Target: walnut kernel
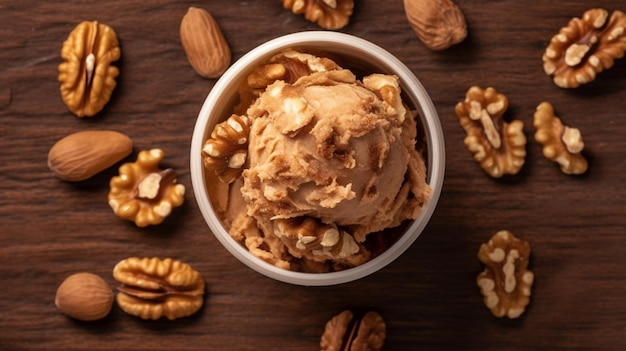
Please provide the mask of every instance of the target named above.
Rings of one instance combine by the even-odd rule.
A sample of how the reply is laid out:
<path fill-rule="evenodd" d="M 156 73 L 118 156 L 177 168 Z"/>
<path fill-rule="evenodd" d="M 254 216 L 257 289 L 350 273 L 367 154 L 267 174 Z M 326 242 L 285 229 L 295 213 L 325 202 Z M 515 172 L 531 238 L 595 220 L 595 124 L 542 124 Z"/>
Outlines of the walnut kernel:
<path fill-rule="evenodd" d="M 584 144 L 581 133 L 578 129 L 564 126 L 561 121 L 555 114 L 553 107 L 549 102 L 542 102 L 538 106 L 534 116 L 533 123 L 536 129 L 535 140 L 543 146 L 542 150 L 545 157 L 550 160 L 558 163 L 562 172 L 566 174 L 580 174 L 585 173 L 588 167 L 588 162 L 581 153 L 584 148 Z"/>
<path fill-rule="evenodd" d="M 339 29 L 347 25 L 352 14 L 354 5 L 354 0 L 280 0 L 283 4 L 284 8 L 290 10 L 295 14 L 304 14 L 305 18 L 310 21 L 316 23 L 321 27 L 327 29 Z"/>
<path fill-rule="evenodd" d="M 356 318 L 351 311 L 345 310 L 331 319 L 326 323 L 324 332 L 321 338 L 320 345 L 321 351 L 349 350 L 354 351 L 378 351 L 382 349 L 386 335 L 386 325 L 382 317 L 377 313 L 372 311 L 368 312 L 361 318 Z"/>
<path fill-rule="evenodd" d="M 387 113 L 398 116 L 398 123 L 400 124 L 404 123 L 408 111 L 402 101 L 401 94 L 401 90 L 398 77 L 380 74 L 371 74 L 371 75 L 363 77 L 362 81 L 364 86 L 371 91 L 376 93 L 381 99 L 385 103 L 384 106 Z"/>
<path fill-rule="evenodd" d="M 240 103 L 236 106 L 234 110 L 236 114 L 245 114 L 247 109 L 266 89 L 270 85 L 276 81 L 281 80 L 291 84 L 295 83 L 300 77 L 307 76 L 314 72 L 323 72 L 341 69 L 339 65 L 330 59 L 292 50 L 286 50 L 271 57 L 265 64 L 255 68 L 239 86 Z"/>
<path fill-rule="evenodd" d="M 61 51 L 61 57 L 65 61 L 58 66 L 61 96 L 68 109 L 79 117 L 92 116 L 99 112 L 109 100 L 116 85 L 115 79 L 119 73 L 119 69 L 111 64 L 120 58 L 121 52 L 116 34 L 112 28 L 96 21 L 90 22 L 85 21 L 76 26 L 65 41 Z"/>
<path fill-rule="evenodd" d="M 614 11 L 610 17 L 605 9 L 595 8 L 585 12 L 581 18 L 574 18 L 552 38 L 542 57 L 545 73 L 553 77 L 554 84 L 563 88 L 574 88 L 593 81 L 598 73 L 613 66 L 615 60 L 623 57 L 626 50 L 626 14 L 620 11 Z"/>
<path fill-rule="evenodd" d="M 134 222 L 137 226 L 142 227 L 159 224 L 171 213 L 172 209 L 182 205 L 184 201 L 185 186 L 177 183 L 176 175 L 172 169 L 163 170 L 158 167 L 165 154 L 161 149 L 143 150 L 138 154 L 137 161 L 133 163 L 126 163 L 119 168 L 119 175 L 112 178 L 110 182 L 110 191 L 108 195 L 108 202 L 115 213 L 120 217 Z"/>
<path fill-rule="evenodd" d="M 473 85 L 468 91 L 465 100 L 456 105 L 455 112 L 467 135 L 464 142 L 484 171 L 494 178 L 498 178 L 506 174 L 516 174 L 524 164 L 526 153 L 526 138 L 523 131 L 523 122 L 519 120 L 514 120 L 509 123 L 504 120 L 503 116 L 507 109 L 509 103 L 506 96 L 497 92 L 494 88 L 482 89 Z"/>
<path fill-rule="evenodd" d="M 511 232 L 504 230 L 498 232 L 486 243 L 481 245 L 478 254 L 479 260 L 486 265 L 485 270 L 478 275 L 477 283 L 483 295 L 485 304 L 491 311 L 494 316 L 499 317 L 517 318 L 524 312 L 528 303 L 535 274 L 527 270 L 530 253 L 530 246 L 528 242 L 517 239 Z"/>
<path fill-rule="evenodd" d="M 145 319 L 157 319 L 165 317 L 171 320 L 188 316 L 196 312 L 202 307 L 205 288 L 205 282 L 201 275 L 188 264 L 168 258 L 162 260 L 158 258 L 142 258 L 132 257 L 119 262 L 114 268 L 113 275 L 120 284 L 116 300 L 121 309 L 130 314 Z"/>
<path fill-rule="evenodd" d="M 205 169 L 213 171 L 217 175 L 219 180 L 225 183 L 231 183 L 240 175 L 247 158 L 247 150 L 250 125 L 249 117 L 233 114 L 229 119 L 215 126 L 210 138 L 206 140 L 202 149 L 202 153 Z"/>
<path fill-rule="evenodd" d="M 331 259 L 337 261 L 346 260 L 356 265 L 365 261 L 369 256 L 365 250 L 355 240 L 352 235 L 340 229 L 335 224 L 324 224 L 318 223 L 315 219 L 307 217 L 297 217 L 299 218 L 279 219 L 273 220 L 274 233 L 282 240 L 289 249 L 293 256 L 298 257 L 304 256 L 314 261 L 324 261 Z"/>

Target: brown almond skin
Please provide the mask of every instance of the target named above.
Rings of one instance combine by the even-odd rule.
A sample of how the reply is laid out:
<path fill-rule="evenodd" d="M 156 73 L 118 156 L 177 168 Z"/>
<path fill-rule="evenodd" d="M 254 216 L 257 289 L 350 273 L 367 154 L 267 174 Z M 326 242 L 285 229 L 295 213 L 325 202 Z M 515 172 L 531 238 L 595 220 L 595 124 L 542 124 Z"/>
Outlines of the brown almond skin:
<path fill-rule="evenodd" d="M 404 7 L 406 16 L 415 33 L 425 46 L 434 51 L 440 51 L 448 48 L 463 41 L 467 35 L 467 27 L 464 15 L 458 6 L 451 0 L 404 0 Z"/>
<path fill-rule="evenodd" d="M 126 135 L 119 132 L 107 130 L 95 130 L 91 131 L 82 131 L 71 134 L 57 141 L 50 150 L 48 154 L 48 167 L 60 178 L 67 181 L 80 181 L 88 179 L 100 172 L 113 165 L 127 156 L 132 152 L 133 146 L 132 140 Z"/>
<path fill-rule="evenodd" d="M 181 22 L 180 29 L 180 34 L 181 42 L 190 64 L 197 74 L 206 78 L 218 78 L 229 67 L 231 59 L 231 54 L 230 49 L 215 19 L 206 11 L 200 8 L 190 7 Z"/>
<path fill-rule="evenodd" d="M 70 317 L 84 321 L 92 321 L 102 319 L 108 315 L 113 305 L 113 292 L 104 279 L 95 274 L 83 272 L 73 274 L 66 278 L 57 289 L 55 300 L 55 304 L 60 311 Z"/>

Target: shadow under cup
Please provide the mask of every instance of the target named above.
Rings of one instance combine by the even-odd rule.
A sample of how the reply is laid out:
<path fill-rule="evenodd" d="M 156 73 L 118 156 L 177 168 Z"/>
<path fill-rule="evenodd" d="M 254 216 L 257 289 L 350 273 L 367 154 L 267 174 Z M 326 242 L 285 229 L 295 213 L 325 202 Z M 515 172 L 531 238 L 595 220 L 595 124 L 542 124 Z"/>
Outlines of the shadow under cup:
<path fill-rule="evenodd" d="M 203 104 L 194 128 L 191 145 L 190 164 L 192 184 L 197 203 L 207 224 L 214 235 L 228 251 L 247 266 L 268 277 L 288 283 L 309 286 L 335 285 L 356 280 L 380 270 L 401 255 L 417 238 L 423 230 L 434 212 L 443 184 L 445 161 L 444 139 L 438 115 L 425 89 L 409 69 L 390 53 L 378 46 L 360 38 L 338 32 L 312 31 L 291 34 L 271 40 L 252 50 L 232 65 L 216 83 Z M 232 114 L 233 107 L 238 103 L 238 86 L 257 67 L 265 63 L 273 56 L 288 48 L 328 57 L 343 67 L 352 70 L 359 79 L 364 75 L 375 73 L 392 74 L 399 77 L 404 102 L 409 108 L 418 111 L 418 139 L 421 133 L 427 169 L 427 181 L 432 191 L 431 197 L 416 220 L 406 222 L 399 227 L 385 230 L 385 235 L 396 240 L 388 248 L 369 261 L 359 266 L 336 272 L 322 273 L 306 273 L 290 271 L 276 267 L 251 254 L 247 249 L 231 238 L 214 209 L 210 199 L 201 152 L 202 147 L 217 123 L 222 122 Z"/>

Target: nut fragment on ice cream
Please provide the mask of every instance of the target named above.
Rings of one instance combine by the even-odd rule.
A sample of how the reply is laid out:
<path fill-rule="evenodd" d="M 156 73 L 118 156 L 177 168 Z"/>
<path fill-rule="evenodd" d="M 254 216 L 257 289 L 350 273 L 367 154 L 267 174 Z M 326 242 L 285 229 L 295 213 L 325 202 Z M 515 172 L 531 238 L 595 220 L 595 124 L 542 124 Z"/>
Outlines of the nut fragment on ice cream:
<path fill-rule="evenodd" d="M 239 85 L 240 102 L 234 109 L 234 113 L 241 114 L 245 114 L 248 108 L 265 90 L 269 85 L 278 80 L 291 84 L 295 83 L 300 77 L 309 75 L 314 72 L 323 72 L 341 68 L 333 61 L 324 57 L 320 57 L 292 50 L 286 50 L 280 54 L 272 57 L 264 64 L 254 69 Z"/>
<path fill-rule="evenodd" d="M 205 167 L 214 170 L 220 181 L 227 183 L 234 181 L 240 174 L 247 156 L 247 150 L 249 131 L 249 120 L 244 116 L 239 116 L 234 114 L 225 121 L 219 124 L 215 127 L 211 134 L 211 138 L 206 141 L 203 147 L 202 152 Z"/>
<path fill-rule="evenodd" d="M 269 79 L 267 87 L 251 100 L 249 93 L 241 98 L 253 101 L 243 116 L 249 123 L 246 158 L 243 162 L 242 173 L 230 183 L 220 182 L 209 162 L 207 181 L 213 202 L 231 236 L 255 255 L 279 267 L 298 271 L 321 272 L 339 270 L 362 264 L 385 249 L 375 246 L 393 239 L 385 240 L 385 229 L 399 226 L 403 221 L 416 218 L 430 197 L 430 188 L 426 182 L 426 168 L 422 154 L 418 152 L 416 114 L 408 109 L 402 101 L 397 76 L 374 74 L 359 79 L 349 70 L 328 63 L 328 58 L 315 58 L 327 63 L 308 70 L 301 70 L 295 80 Z M 285 62 L 285 57 L 311 66 L 311 55 L 290 51 L 271 58 L 268 62 Z"/>

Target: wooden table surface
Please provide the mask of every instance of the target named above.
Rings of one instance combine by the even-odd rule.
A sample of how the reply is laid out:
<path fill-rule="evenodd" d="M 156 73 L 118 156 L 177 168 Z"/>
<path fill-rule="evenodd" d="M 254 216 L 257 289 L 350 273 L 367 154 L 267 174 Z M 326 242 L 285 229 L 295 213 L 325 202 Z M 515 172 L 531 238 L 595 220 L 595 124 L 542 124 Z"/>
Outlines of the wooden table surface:
<path fill-rule="evenodd" d="M 378 311 L 388 323 L 387 350 L 626 350 L 626 249 L 625 244 L 626 60 L 619 61 L 592 83 L 575 90 L 558 89 L 543 72 L 541 56 L 551 37 L 566 23 L 592 6 L 625 10 L 623 0 L 576 1 L 457 1 L 468 21 L 469 37 L 461 44 L 442 52 L 429 52 L 417 38 L 404 17 L 402 1 L 358 0 L 350 24 L 339 31 L 369 39 L 397 56 L 416 74 L 432 97 L 442 123 L 446 141 L 446 176 L 440 200 L 430 224 L 412 247 L 396 261 L 375 274 L 355 282 L 329 287 L 305 287 L 276 282 L 251 270 L 231 256 L 209 231 L 195 202 L 189 172 L 189 147 L 197 113 L 215 81 L 198 77 L 189 66 L 179 40 L 179 22 L 190 5 L 208 9 L 219 22 L 236 59 L 263 42 L 288 33 L 321 28 L 283 9 L 278 1 L 217 0 L 201 2 L 153 0 L 69 1 L 0 1 L 0 283 L 0 350 L 316 350 L 326 320 L 345 309 Z M 142 229 L 116 217 L 107 204 L 108 180 L 117 173 L 117 165 L 84 182 L 70 183 L 57 179 L 47 167 L 47 153 L 56 140 L 74 131 L 111 128 L 128 134 L 134 141 L 133 161 L 137 151 L 160 146 L 165 152 L 164 164 L 174 168 L 187 189 L 186 202 L 161 225 Z M 205 305 L 197 315 L 174 321 L 143 321 L 115 308 L 106 319 L 91 323 L 79 322 L 63 316 L 54 305 L 55 290 L 66 276 L 82 270 L 99 274 L 113 287 L 112 269 L 117 262 L 130 256 L 171 257 L 189 263 L 201 273 L 208 284 Z M 97 20 L 116 29 L 122 49 L 118 85 L 109 104 L 97 117 L 80 119 L 69 112 L 61 100 L 57 79 L 61 45 L 74 26 L 84 20 Z M 462 142 L 465 135 L 454 114 L 454 107 L 471 85 L 492 86 L 510 98 L 508 117 L 523 120 L 528 140 L 526 164 L 519 175 L 494 181 L 479 168 Z M 504 228 L 532 244 L 531 268 L 536 277 L 529 308 L 519 320 L 495 319 L 484 305 L 474 279 L 483 268 L 476 256 L 479 245 Z M 582 130 L 590 166 L 586 175 L 564 176 L 555 164 L 545 159 L 533 137 L 532 117 L 537 104 L 550 100 L 564 123 Z"/>

